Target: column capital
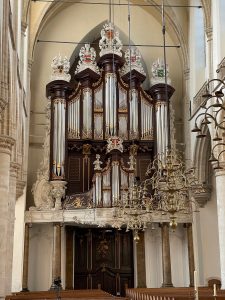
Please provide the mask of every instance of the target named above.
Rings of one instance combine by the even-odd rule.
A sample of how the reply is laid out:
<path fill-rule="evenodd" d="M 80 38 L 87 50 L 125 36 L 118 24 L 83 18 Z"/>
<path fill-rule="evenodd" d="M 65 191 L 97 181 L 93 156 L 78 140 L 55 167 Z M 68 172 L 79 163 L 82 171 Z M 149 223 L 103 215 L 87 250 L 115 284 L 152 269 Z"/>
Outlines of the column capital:
<path fill-rule="evenodd" d="M 213 38 L 213 28 L 214 27 L 210 26 L 205 28 L 205 32 L 207 37 L 207 40 L 208 42 L 212 40 Z"/>
<path fill-rule="evenodd" d="M 215 169 L 214 166 L 217 166 L 218 165 L 217 161 L 216 163 L 212 163 L 213 169 L 214 167 L 214 173 L 216 177 L 221 176 L 225 176 L 225 162 L 220 162 L 219 164 L 221 168 L 222 166 L 222 169 Z"/>
<path fill-rule="evenodd" d="M 25 36 L 26 30 L 28 26 L 29 25 L 25 22 L 21 22 L 21 30 L 23 35 Z"/>
<path fill-rule="evenodd" d="M 5 135 L 0 135 L 0 153 L 5 153 L 11 155 L 12 148 L 15 143 L 15 139 L 12 138 L 12 137 Z"/>
<path fill-rule="evenodd" d="M 30 74 L 33 62 L 33 60 L 32 59 L 28 59 L 28 71 Z"/>

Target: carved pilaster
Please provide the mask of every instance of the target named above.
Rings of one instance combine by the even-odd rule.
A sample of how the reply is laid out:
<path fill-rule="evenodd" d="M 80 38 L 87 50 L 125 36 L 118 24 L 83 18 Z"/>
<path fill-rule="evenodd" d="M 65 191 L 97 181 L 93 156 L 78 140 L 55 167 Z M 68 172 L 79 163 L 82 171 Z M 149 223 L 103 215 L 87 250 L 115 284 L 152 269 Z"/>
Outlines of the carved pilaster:
<path fill-rule="evenodd" d="M 5 109 L 8 103 L 8 84 L 6 82 L 0 81 L 0 121 L 2 118 L 2 116 Z"/>
<path fill-rule="evenodd" d="M 15 140 L 9 136 L 3 135 L 1 135 L 0 138 L 0 153 L 5 153 L 11 155 L 12 148 L 15 142 Z"/>
<path fill-rule="evenodd" d="M 11 162 L 10 165 L 10 176 L 16 178 L 17 178 L 19 169 L 20 169 L 21 165 L 15 162 Z"/>
<path fill-rule="evenodd" d="M 24 188 L 26 184 L 26 182 L 21 180 L 17 180 L 16 187 L 16 199 L 20 198 L 19 197 L 23 195 Z"/>

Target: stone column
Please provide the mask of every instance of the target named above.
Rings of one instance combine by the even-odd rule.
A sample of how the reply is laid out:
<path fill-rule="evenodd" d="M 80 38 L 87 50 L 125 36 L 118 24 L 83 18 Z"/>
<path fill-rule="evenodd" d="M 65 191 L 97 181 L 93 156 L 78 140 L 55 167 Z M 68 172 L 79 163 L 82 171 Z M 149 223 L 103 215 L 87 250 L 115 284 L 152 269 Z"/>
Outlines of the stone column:
<path fill-rule="evenodd" d="M 163 223 L 161 224 L 162 242 L 162 257 L 163 275 L 163 280 L 162 287 L 173 287 L 172 281 L 171 266 L 170 250 L 169 231 L 169 223 Z"/>
<path fill-rule="evenodd" d="M 214 69 L 213 62 L 213 29 L 210 25 L 210 27 L 205 28 L 205 31 L 207 39 L 207 45 L 206 49 L 207 53 L 207 64 L 208 78 L 211 79 L 213 78 L 213 67 Z"/>
<path fill-rule="evenodd" d="M 54 223 L 53 226 L 54 229 L 53 234 L 53 248 L 52 267 L 52 284 L 50 288 L 50 290 L 53 290 L 62 289 L 61 282 L 61 224 L 59 223 Z"/>
<path fill-rule="evenodd" d="M 195 269 L 194 254 L 193 238 L 192 223 L 189 223 L 185 225 L 187 232 L 188 249 L 188 253 L 189 269 L 190 287 L 194 287 L 194 271 Z"/>
<path fill-rule="evenodd" d="M 0 206 L 0 224 L 1 240 L 2 241 L 0 248 L 0 257 L 3 259 L 0 259 L 0 298 L 5 296 L 7 292 L 7 283 L 11 275 L 9 268 L 10 268 L 12 257 L 6 256 L 7 251 L 8 231 L 9 213 L 10 209 L 8 205 L 9 203 L 9 195 L 10 173 L 10 168 L 11 154 L 12 148 L 14 141 L 11 137 L 0 135 L 0 160 L 1 164 L 0 171 L 0 193 L 1 197 Z"/>
<path fill-rule="evenodd" d="M 24 243 L 24 253 L 23 266 L 23 270 L 22 287 L 22 292 L 27 292 L 29 291 L 28 286 L 28 272 L 29 250 L 29 232 L 31 225 L 31 224 L 26 223 L 25 226 Z"/>
<path fill-rule="evenodd" d="M 4 111 L 8 104 L 9 99 L 8 98 L 9 93 L 8 92 L 9 88 L 8 75 L 9 62 L 8 64 L 9 58 L 9 45 L 8 41 L 9 31 L 9 1 L 2 1 L 1 13 L 0 14 L 0 43 L 1 47 L 0 56 L 0 120 L 4 118 L 3 117 Z"/>
<path fill-rule="evenodd" d="M 139 232 L 139 240 L 137 244 L 136 245 L 137 264 L 137 287 L 140 288 L 146 288 L 146 277 L 145 258 L 145 245 L 144 232 Z"/>
<path fill-rule="evenodd" d="M 20 165 L 14 162 L 10 162 L 10 174 L 9 183 L 8 204 L 8 216 L 7 233 L 7 237 L 6 254 L 4 259 L 6 259 L 8 263 L 7 264 L 7 274 L 5 278 L 6 282 L 5 288 L 5 292 L 7 293 L 11 292 L 12 280 L 12 272 L 13 256 L 14 234 L 15 214 L 16 192 L 16 188 L 18 171 L 20 167 Z"/>
<path fill-rule="evenodd" d="M 218 224 L 219 242 L 220 259 L 221 279 L 221 289 L 225 289 L 225 216 L 225 202 L 224 200 L 225 196 L 225 192 L 224 188 L 225 184 L 225 170 L 217 170 L 215 174 L 216 178 L 216 185 L 217 205 Z"/>

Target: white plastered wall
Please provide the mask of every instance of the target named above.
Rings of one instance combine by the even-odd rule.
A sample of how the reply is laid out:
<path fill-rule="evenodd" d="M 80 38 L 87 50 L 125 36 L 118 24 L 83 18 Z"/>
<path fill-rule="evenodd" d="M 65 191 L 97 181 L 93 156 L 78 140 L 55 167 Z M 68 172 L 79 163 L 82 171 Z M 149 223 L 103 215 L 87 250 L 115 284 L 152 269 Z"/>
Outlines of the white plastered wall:
<path fill-rule="evenodd" d="M 179 224 L 175 232 L 170 229 L 170 248 L 171 262 L 172 278 L 172 282 L 175 287 L 188 286 L 189 282 L 188 257 L 188 252 L 186 234 L 185 229 L 182 224 Z M 161 287 L 163 282 L 162 271 L 162 246 L 161 229 L 154 224 L 154 229 L 148 228 L 145 232 L 145 248 L 146 270 L 146 283 L 147 287 L 152 288 Z"/>
<path fill-rule="evenodd" d="M 29 258 L 29 266 L 28 275 L 29 279 L 28 282 L 28 286 L 30 291 L 36 291 L 49 290 L 51 285 L 52 275 L 52 261 L 53 239 L 53 224 L 33 224 L 30 230 L 30 235 Z"/>

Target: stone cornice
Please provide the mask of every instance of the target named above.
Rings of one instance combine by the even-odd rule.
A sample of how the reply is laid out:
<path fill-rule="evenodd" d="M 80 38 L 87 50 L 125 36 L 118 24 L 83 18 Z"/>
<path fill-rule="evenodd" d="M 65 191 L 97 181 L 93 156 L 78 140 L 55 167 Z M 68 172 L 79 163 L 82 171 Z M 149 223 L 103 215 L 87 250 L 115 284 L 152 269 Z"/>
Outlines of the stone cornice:
<path fill-rule="evenodd" d="M 108 224 L 115 222 L 114 214 L 115 214 L 114 208 L 104 208 L 88 209 L 60 210 L 55 209 L 43 210 L 38 210 L 34 207 L 31 207 L 30 210 L 25 212 L 25 223 L 53 223 L 57 222 L 64 223 L 70 223 L 87 225 L 92 225 L 105 226 Z M 158 223 L 166 222 L 170 222 L 169 216 L 163 215 L 161 213 L 155 213 L 151 214 L 151 222 Z M 192 216 L 185 214 L 178 214 L 176 221 L 179 223 L 192 223 Z"/>
<path fill-rule="evenodd" d="M 203 189 L 205 190 L 200 193 L 196 194 L 193 196 L 195 200 L 201 208 L 205 206 L 208 201 L 210 200 L 211 194 L 211 190 L 212 190 L 211 186 L 207 185 L 203 185 Z"/>
<path fill-rule="evenodd" d="M 0 153 L 5 153 L 10 155 L 12 150 L 12 148 L 15 143 L 15 139 L 12 138 L 12 137 L 5 135 L 0 135 Z"/>

